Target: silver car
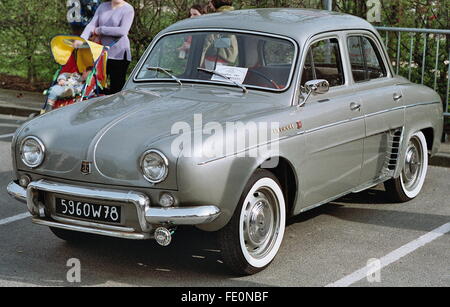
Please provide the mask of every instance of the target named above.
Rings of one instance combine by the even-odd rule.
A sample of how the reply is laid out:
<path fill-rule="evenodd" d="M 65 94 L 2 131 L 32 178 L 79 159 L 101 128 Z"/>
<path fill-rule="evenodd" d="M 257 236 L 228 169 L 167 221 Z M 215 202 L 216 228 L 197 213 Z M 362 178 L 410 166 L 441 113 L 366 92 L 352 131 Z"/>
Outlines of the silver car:
<path fill-rule="evenodd" d="M 382 183 L 394 200 L 404 202 L 416 197 L 423 186 L 427 171 L 428 157 L 438 151 L 443 129 L 443 111 L 440 97 L 432 90 L 395 75 L 379 35 L 368 22 L 353 16 L 325 11 L 285 9 L 255 9 L 213 14 L 178 22 L 157 35 L 134 69 L 122 92 L 61 108 L 27 122 L 17 130 L 12 143 L 14 178 L 8 187 L 9 194 L 26 203 L 34 224 L 49 226 L 55 235 L 65 240 L 85 239 L 86 233 L 139 240 L 154 239 L 161 245 L 170 244 L 178 225 L 194 225 L 203 231 L 216 232 L 225 263 L 237 274 L 254 274 L 269 265 L 280 248 L 285 230 L 286 219 L 350 193 L 358 192 Z"/>

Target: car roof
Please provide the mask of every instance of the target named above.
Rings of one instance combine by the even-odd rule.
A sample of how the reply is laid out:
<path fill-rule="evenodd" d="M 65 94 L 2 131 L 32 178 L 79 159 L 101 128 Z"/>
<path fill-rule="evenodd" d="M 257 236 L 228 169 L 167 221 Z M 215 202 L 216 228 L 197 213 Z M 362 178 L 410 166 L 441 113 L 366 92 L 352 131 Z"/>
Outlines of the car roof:
<path fill-rule="evenodd" d="M 316 34 L 330 31 L 360 29 L 367 30 L 377 33 L 372 25 L 363 19 L 355 16 L 332 11 L 328 11 L 308 9 L 293 9 L 279 8 L 277 9 L 255 9 L 230 11 L 221 13 L 209 14 L 198 17 L 185 19 L 174 24 L 165 29 L 161 34 L 174 31 L 178 31 L 190 29 L 205 29 L 209 28 L 222 29 L 233 29 L 263 32 L 290 37 L 299 41 L 304 41 Z"/>

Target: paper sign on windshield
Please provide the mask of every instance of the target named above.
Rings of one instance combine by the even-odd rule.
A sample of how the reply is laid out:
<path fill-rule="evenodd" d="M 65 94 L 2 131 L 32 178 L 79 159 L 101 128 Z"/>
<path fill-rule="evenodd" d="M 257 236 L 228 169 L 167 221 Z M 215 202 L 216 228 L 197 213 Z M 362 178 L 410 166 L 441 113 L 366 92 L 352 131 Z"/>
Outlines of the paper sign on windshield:
<path fill-rule="evenodd" d="M 236 67 L 221 65 L 217 65 L 215 70 L 231 79 L 231 80 L 240 84 L 242 84 L 244 81 L 248 71 L 248 68 Z M 213 75 L 212 79 L 210 80 L 217 81 L 221 81 L 228 82 L 227 80 L 217 75 Z"/>

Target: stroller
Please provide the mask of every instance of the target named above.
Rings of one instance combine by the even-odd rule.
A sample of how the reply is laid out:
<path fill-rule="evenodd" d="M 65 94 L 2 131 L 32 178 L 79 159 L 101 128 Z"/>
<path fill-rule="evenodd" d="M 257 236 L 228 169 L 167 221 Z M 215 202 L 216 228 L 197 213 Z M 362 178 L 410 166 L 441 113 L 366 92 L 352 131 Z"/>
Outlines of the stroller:
<path fill-rule="evenodd" d="M 51 42 L 51 48 L 54 59 L 61 67 L 56 71 L 50 88 L 43 93 L 46 97 L 45 103 L 41 111 L 41 114 L 47 111 L 55 109 L 77 102 L 85 100 L 102 95 L 101 92 L 107 85 L 106 71 L 107 53 L 109 48 L 93 42 L 84 39 L 80 37 L 68 35 L 60 35 L 53 38 Z M 71 75 L 76 73 L 80 76 L 86 73 L 86 79 L 81 81 L 85 82 L 79 87 L 77 91 L 69 91 L 70 95 L 66 95 L 62 98 L 59 97 L 50 104 L 49 101 L 49 95 L 61 75 Z M 73 44 L 76 39 L 84 43 L 78 48 L 74 48 Z"/>

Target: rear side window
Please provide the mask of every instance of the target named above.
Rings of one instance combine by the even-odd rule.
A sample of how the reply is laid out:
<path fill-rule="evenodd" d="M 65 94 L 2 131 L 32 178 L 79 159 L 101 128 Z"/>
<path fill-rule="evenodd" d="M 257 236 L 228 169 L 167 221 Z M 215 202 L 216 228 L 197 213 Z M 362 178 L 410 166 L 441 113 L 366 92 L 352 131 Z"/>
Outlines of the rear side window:
<path fill-rule="evenodd" d="M 349 57 L 351 65 L 353 77 L 355 82 L 359 82 L 368 81 L 373 79 L 382 78 L 387 76 L 387 72 L 382 60 L 381 55 L 374 42 L 369 38 L 362 36 L 350 36 L 348 40 Z"/>
<path fill-rule="evenodd" d="M 338 40 L 334 38 L 332 39 L 327 39 L 314 43 L 310 48 L 307 54 L 302 76 L 302 85 L 304 85 L 307 81 L 319 79 L 324 79 L 328 81 L 331 87 L 345 84 L 343 69 Z"/>

